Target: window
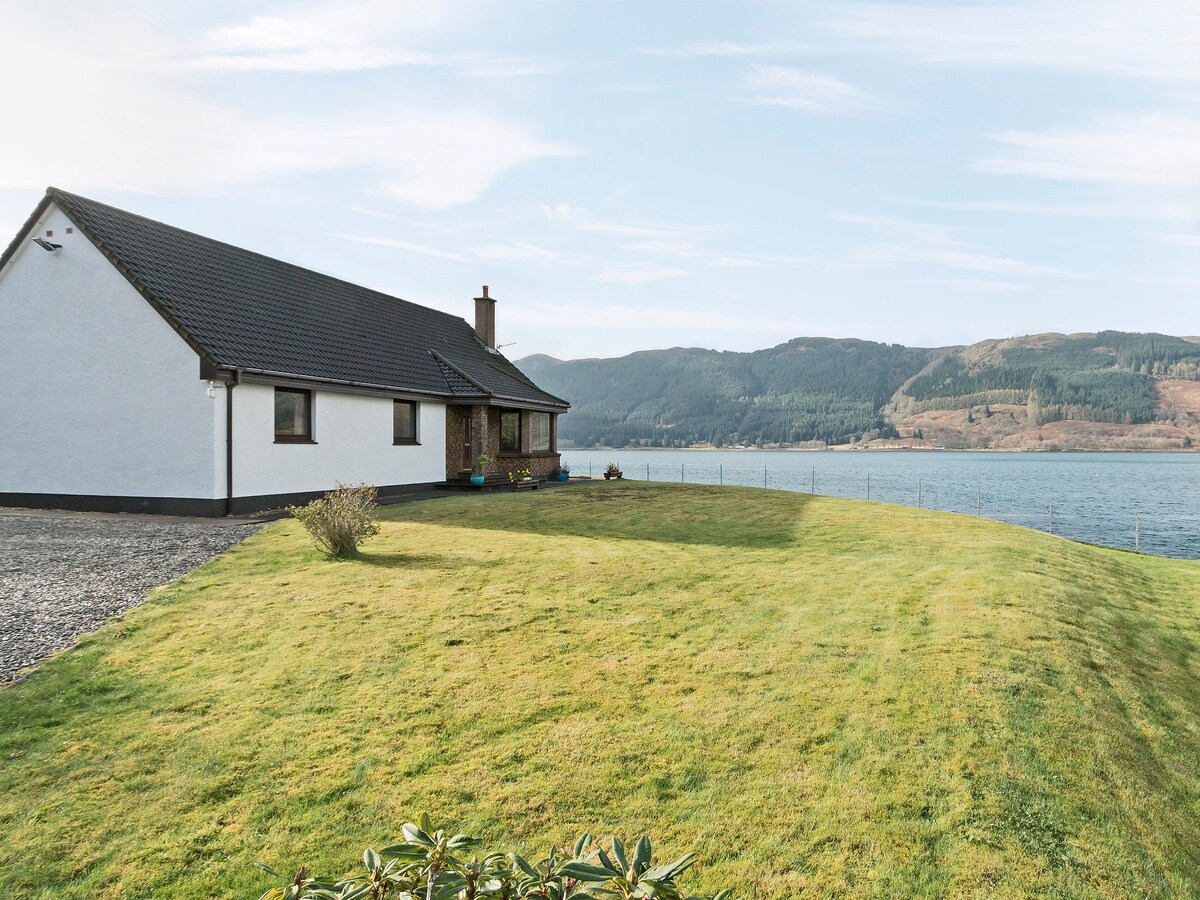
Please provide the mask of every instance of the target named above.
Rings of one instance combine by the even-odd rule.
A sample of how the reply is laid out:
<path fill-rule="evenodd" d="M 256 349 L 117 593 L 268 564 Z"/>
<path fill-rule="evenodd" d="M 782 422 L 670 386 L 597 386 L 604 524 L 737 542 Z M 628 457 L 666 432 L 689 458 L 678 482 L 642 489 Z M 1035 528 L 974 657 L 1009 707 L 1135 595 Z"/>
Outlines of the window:
<path fill-rule="evenodd" d="M 531 417 L 531 452 L 551 452 L 551 414 L 543 412 L 532 412 Z"/>
<path fill-rule="evenodd" d="M 515 453 L 520 452 L 521 446 L 520 421 L 521 415 L 519 411 L 500 411 L 500 441 L 499 448 L 501 452 L 508 452 Z"/>
<path fill-rule="evenodd" d="M 308 390 L 276 387 L 274 398 L 275 422 L 275 439 L 277 443 L 286 442 L 297 443 L 312 442 L 312 393 Z"/>
<path fill-rule="evenodd" d="M 393 426 L 394 444 L 417 444 L 417 405 L 416 401 L 394 400 L 393 405 Z"/>

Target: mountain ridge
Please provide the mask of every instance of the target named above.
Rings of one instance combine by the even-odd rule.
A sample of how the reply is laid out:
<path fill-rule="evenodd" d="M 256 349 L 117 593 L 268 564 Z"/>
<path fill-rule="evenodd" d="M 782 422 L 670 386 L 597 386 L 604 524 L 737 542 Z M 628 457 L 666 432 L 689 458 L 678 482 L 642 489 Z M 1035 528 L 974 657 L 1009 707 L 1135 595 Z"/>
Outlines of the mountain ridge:
<path fill-rule="evenodd" d="M 572 402 L 573 412 L 562 420 L 559 435 L 565 446 L 710 446 L 811 447 L 858 443 L 868 446 L 939 446 L 980 449 L 1186 449 L 1200 442 L 1200 341 L 1192 337 L 1110 331 L 1070 333 L 1051 332 L 981 340 L 972 344 L 925 348 L 850 338 L 800 337 L 753 352 L 681 347 L 636 351 L 621 357 L 564 360 L 540 353 L 518 360 L 516 365 L 542 386 Z"/>

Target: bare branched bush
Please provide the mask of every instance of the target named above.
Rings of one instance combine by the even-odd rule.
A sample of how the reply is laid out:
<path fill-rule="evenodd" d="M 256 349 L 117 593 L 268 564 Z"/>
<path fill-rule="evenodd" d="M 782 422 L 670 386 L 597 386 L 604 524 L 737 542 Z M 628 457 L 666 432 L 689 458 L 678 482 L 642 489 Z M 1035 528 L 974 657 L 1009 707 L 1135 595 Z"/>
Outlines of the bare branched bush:
<path fill-rule="evenodd" d="M 288 506 L 289 513 L 300 522 L 320 549 L 336 557 L 354 556 L 360 542 L 379 533 L 379 526 L 375 520 L 377 491 L 375 486 L 364 483 L 346 485 L 339 482 L 334 490 L 304 506 Z"/>

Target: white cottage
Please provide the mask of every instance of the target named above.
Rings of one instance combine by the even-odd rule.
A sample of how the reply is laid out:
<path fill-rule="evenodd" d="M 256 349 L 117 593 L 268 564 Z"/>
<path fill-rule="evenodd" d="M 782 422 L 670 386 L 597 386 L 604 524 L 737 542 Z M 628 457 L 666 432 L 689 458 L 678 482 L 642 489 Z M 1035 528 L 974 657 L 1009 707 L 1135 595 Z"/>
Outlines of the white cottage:
<path fill-rule="evenodd" d="M 557 468 L 557 419 L 569 406 L 535 385 L 495 348 L 495 305 L 486 288 L 475 302 L 475 329 L 465 320 L 129 213 L 52 187 L 0 259 L 0 505 L 217 516 L 271 508 L 317 496 L 338 482 L 373 482 L 385 497 L 459 479 L 481 452 L 493 456 L 492 475 L 526 466 L 542 476 Z"/>

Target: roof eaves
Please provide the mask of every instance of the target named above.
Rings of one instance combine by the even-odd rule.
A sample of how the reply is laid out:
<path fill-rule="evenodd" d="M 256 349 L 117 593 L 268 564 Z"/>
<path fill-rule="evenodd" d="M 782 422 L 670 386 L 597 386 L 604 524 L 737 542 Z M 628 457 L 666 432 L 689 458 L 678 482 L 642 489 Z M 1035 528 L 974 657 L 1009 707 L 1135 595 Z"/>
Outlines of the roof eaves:
<path fill-rule="evenodd" d="M 552 407 L 564 409 L 570 409 L 570 403 L 548 394 L 545 395 L 549 400 L 543 400 L 527 397 L 519 397 L 495 394 L 491 396 L 498 400 L 503 400 L 518 404 L 542 407 Z"/>
<path fill-rule="evenodd" d="M 50 191 L 54 189 L 49 189 L 12 241 L 0 256 L 0 272 L 3 272 L 4 268 L 20 246 L 29 236 L 33 229 L 52 201 Z"/>
<path fill-rule="evenodd" d="M 456 398 L 460 396 L 447 392 L 422 390 L 394 385 L 338 379 L 250 367 L 222 365 L 218 369 L 220 373 L 251 375 L 266 379 L 273 379 L 309 383 L 316 385 L 322 384 L 347 388 L 353 388 L 374 393 L 396 393 L 422 395 L 442 400 Z"/>

